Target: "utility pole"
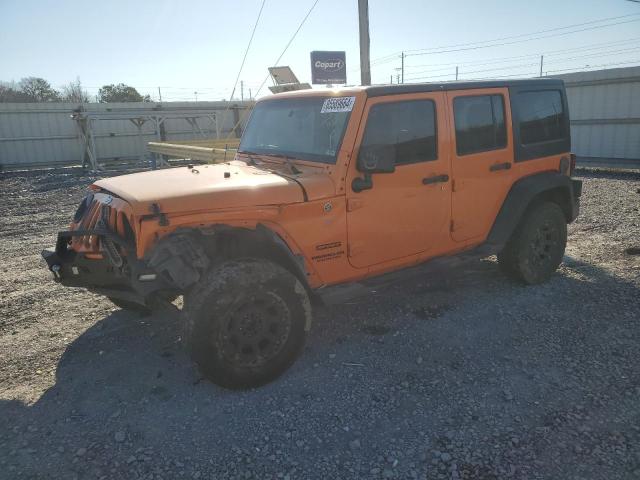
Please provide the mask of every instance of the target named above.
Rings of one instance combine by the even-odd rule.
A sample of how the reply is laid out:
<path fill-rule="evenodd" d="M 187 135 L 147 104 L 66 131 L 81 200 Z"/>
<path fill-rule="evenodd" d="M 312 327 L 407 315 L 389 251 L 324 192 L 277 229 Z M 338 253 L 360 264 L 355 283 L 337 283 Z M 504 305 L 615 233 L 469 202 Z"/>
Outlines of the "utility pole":
<path fill-rule="evenodd" d="M 541 55 L 540 62 L 540 75 L 538 76 L 542 77 L 543 71 L 543 59 L 544 57 L 545 56 Z"/>
<path fill-rule="evenodd" d="M 194 92 L 195 98 L 195 102 L 199 101 L 198 100 L 197 96 L 198 94 L 198 92 L 196 91 Z"/>
<path fill-rule="evenodd" d="M 390 84 L 393 84 L 393 76 L 391 73 L 390 78 Z"/>
<path fill-rule="evenodd" d="M 403 84 L 404 82 L 404 61 L 405 55 L 403 51 L 401 54 L 401 78 Z"/>
<path fill-rule="evenodd" d="M 249 100 L 251 101 L 253 97 L 252 96 L 252 91 L 253 90 L 249 89 Z"/>
<path fill-rule="evenodd" d="M 359 26 L 360 59 L 361 81 L 361 85 L 371 85 L 370 59 L 370 44 L 369 29 L 368 6 L 368 0 L 358 0 Z"/>
<path fill-rule="evenodd" d="M 244 85 L 242 80 L 240 81 L 241 91 L 241 101 L 244 101 Z"/>
<path fill-rule="evenodd" d="M 400 81 L 400 73 L 398 73 L 397 76 L 397 82 L 399 85 Z"/>
<path fill-rule="evenodd" d="M 158 87 L 159 98 L 159 102 L 162 102 L 161 89 L 162 88 Z"/>
<path fill-rule="evenodd" d="M 458 66 L 456 66 L 455 76 L 456 82 L 458 79 Z"/>

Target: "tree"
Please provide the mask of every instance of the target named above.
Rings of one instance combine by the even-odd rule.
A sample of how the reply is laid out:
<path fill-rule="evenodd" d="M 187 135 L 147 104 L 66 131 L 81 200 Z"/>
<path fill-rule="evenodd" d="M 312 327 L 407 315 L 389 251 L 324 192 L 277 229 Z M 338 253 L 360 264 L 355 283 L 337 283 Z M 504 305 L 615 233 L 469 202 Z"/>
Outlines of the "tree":
<path fill-rule="evenodd" d="M 30 100 L 23 92 L 16 88 L 15 84 L 0 84 L 0 103 L 8 103 L 25 102 L 29 102 Z"/>
<path fill-rule="evenodd" d="M 102 103 L 127 102 L 147 102 L 151 101 L 149 95 L 145 95 L 144 97 L 133 87 L 121 83 L 117 85 L 112 84 L 103 86 L 99 90 L 99 102 Z"/>
<path fill-rule="evenodd" d="M 88 93 L 86 90 L 83 90 L 79 77 L 77 77 L 75 81 L 70 82 L 66 85 L 62 87 L 62 100 L 66 102 L 81 103 L 87 103 L 90 101 Z"/>
<path fill-rule="evenodd" d="M 50 84 L 44 79 L 36 77 L 25 77 L 20 80 L 19 85 L 20 91 L 25 95 L 28 102 L 46 102 L 59 101 L 60 97 L 59 92 L 52 88 Z"/>

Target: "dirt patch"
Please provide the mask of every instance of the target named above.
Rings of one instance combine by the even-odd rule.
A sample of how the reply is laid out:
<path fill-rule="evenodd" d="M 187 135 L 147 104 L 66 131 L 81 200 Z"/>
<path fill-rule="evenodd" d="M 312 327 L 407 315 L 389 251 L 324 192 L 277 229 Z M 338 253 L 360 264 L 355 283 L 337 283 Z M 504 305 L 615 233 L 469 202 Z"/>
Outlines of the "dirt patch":
<path fill-rule="evenodd" d="M 616 479 L 640 478 L 640 372 L 637 367 L 640 356 L 640 257 L 624 253 L 640 239 L 639 177 L 596 174 L 585 177 L 581 216 L 571 227 L 564 265 L 548 284 L 527 288 L 504 279 L 492 259 L 452 272 L 449 278 L 429 278 L 395 286 L 355 304 L 316 309 L 314 325 L 301 358 L 280 380 L 257 390 L 238 392 L 223 391 L 203 379 L 182 347 L 180 318 L 167 312 L 147 318 L 121 311 L 104 298 L 53 284 L 38 252 L 53 245 L 56 232 L 66 228 L 92 177 L 65 172 L 0 175 L 0 478 L 253 478 L 270 479 L 299 478 Z"/>

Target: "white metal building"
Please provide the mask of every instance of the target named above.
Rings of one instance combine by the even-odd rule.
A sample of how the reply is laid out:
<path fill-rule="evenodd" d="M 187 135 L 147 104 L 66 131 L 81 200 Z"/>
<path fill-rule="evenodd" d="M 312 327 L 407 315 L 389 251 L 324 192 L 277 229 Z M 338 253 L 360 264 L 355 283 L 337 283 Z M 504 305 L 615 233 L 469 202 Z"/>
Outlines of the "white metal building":
<path fill-rule="evenodd" d="M 565 80 L 570 110 L 572 141 L 572 149 L 579 157 L 578 164 L 583 165 L 640 168 L 640 66 L 567 74 L 556 77 Z M 80 164 L 82 160 L 81 136 L 75 123 L 70 117 L 78 105 L 54 103 L 0 104 L 0 168 L 49 166 L 55 164 Z M 159 139 L 184 140 L 197 138 L 201 135 L 211 138 L 227 136 L 237 121 L 239 111 L 251 106 L 249 101 L 235 106 L 227 102 L 173 102 L 160 105 L 152 103 L 138 104 L 86 104 L 85 109 L 97 111 L 134 107 L 148 110 L 149 115 L 161 115 L 165 112 L 188 111 L 199 117 L 196 126 L 188 124 L 184 118 L 167 118 L 162 132 L 151 122 L 146 122 L 139 131 L 132 122 L 125 120 L 104 121 L 96 122 L 94 131 L 97 155 L 100 159 L 135 158 L 144 150 L 144 142 Z"/>
<path fill-rule="evenodd" d="M 579 157 L 578 165 L 595 165 L 640 168 L 640 67 L 629 67 L 567 74 L 555 77 L 565 80 L 571 121 L 572 149 Z"/>

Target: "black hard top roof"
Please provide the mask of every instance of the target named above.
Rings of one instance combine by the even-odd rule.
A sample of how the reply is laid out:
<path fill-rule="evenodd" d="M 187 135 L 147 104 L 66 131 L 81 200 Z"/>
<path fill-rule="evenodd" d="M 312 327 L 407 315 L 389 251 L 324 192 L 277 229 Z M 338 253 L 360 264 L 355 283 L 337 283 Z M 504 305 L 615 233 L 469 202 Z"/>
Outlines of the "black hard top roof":
<path fill-rule="evenodd" d="M 436 83 L 401 84 L 372 86 L 364 87 L 368 97 L 409 93 L 417 93 L 439 91 L 488 88 L 509 87 L 529 87 L 544 86 L 548 87 L 555 86 L 563 89 L 564 82 L 559 79 L 542 78 L 538 79 L 528 79 L 508 80 L 468 81 Z"/>

